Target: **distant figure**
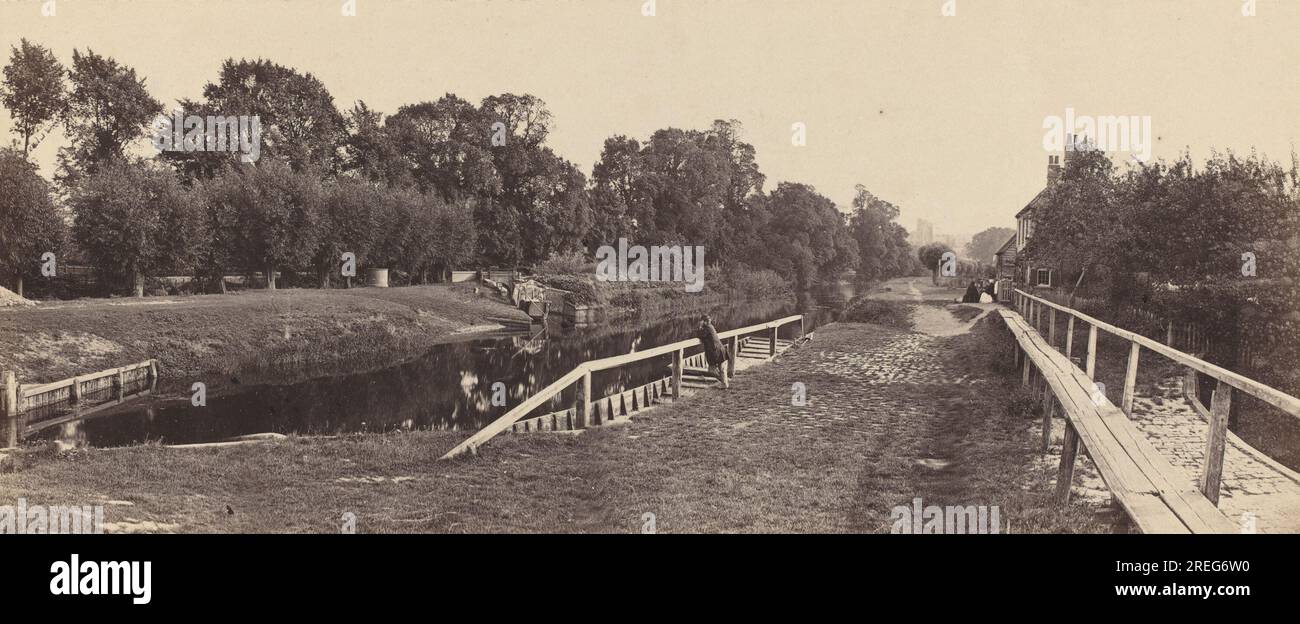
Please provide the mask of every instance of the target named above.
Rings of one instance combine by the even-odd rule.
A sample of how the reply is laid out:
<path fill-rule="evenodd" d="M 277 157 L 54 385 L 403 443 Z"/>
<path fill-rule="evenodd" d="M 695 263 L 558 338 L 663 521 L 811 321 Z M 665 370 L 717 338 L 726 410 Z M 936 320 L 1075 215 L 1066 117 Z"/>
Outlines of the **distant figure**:
<path fill-rule="evenodd" d="M 992 303 L 996 301 L 995 290 L 995 282 L 992 280 L 985 280 L 983 291 L 980 296 L 980 303 Z"/>
<path fill-rule="evenodd" d="M 718 379 L 724 389 L 729 389 L 729 383 L 726 364 L 730 356 L 720 339 L 709 316 L 705 315 L 701 320 L 697 334 L 704 348 L 704 353 L 709 366 L 709 372 Z"/>
<path fill-rule="evenodd" d="M 979 303 L 979 289 L 975 281 L 971 281 L 968 286 L 962 299 L 962 303 Z"/>

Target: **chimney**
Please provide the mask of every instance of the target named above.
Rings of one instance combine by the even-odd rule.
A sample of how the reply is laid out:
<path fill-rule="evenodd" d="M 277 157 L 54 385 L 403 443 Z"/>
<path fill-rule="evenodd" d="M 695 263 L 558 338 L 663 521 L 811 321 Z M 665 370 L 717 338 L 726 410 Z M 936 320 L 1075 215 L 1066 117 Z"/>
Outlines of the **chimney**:
<path fill-rule="evenodd" d="M 1054 155 L 1049 155 L 1049 160 L 1047 178 L 1047 185 L 1051 186 L 1059 180 L 1061 173 L 1061 165 L 1060 156 Z"/>
<path fill-rule="evenodd" d="M 1063 163 L 1068 164 L 1077 152 L 1081 152 L 1090 151 L 1094 147 L 1091 143 L 1086 135 L 1076 135 L 1069 132 L 1066 136 L 1066 143 L 1064 147 L 1064 158 Z"/>

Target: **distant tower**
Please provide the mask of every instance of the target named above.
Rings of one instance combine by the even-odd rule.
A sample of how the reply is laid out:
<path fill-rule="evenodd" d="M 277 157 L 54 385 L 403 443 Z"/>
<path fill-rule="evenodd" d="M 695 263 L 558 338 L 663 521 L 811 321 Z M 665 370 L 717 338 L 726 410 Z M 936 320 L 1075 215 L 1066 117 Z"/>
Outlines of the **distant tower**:
<path fill-rule="evenodd" d="M 934 242 L 933 224 L 925 219 L 917 219 L 916 242 L 916 246 L 923 246 Z"/>

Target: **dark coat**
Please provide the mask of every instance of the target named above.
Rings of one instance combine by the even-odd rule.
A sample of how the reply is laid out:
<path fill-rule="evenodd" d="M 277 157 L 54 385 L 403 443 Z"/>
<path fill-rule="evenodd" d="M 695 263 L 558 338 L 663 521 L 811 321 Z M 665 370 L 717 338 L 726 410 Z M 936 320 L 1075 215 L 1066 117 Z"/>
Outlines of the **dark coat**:
<path fill-rule="evenodd" d="M 716 366 L 724 362 L 729 358 L 729 354 L 718 336 L 717 332 L 712 325 L 706 325 L 698 330 L 696 335 L 700 340 L 704 348 L 704 352 L 707 360 L 710 366 Z"/>
<path fill-rule="evenodd" d="M 968 287 L 962 299 L 962 303 L 979 303 L 979 290 L 974 282 L 971 282 Z"/>

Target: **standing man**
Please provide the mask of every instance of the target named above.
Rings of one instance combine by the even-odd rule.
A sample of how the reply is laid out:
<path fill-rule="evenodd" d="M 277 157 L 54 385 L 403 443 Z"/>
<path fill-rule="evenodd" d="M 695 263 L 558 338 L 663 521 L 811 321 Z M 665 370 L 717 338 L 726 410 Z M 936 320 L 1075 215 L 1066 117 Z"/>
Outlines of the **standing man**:
<path fill-rule="evenodd" d="M 726 364 L 730 355 L 722 343 L 714 327 L 710 316 L 705 315 L 701 320 L 697 335 L 703 346 L 710 373 L 718 379 L 724 389 L 729 389 L 729 383 Z"/>

